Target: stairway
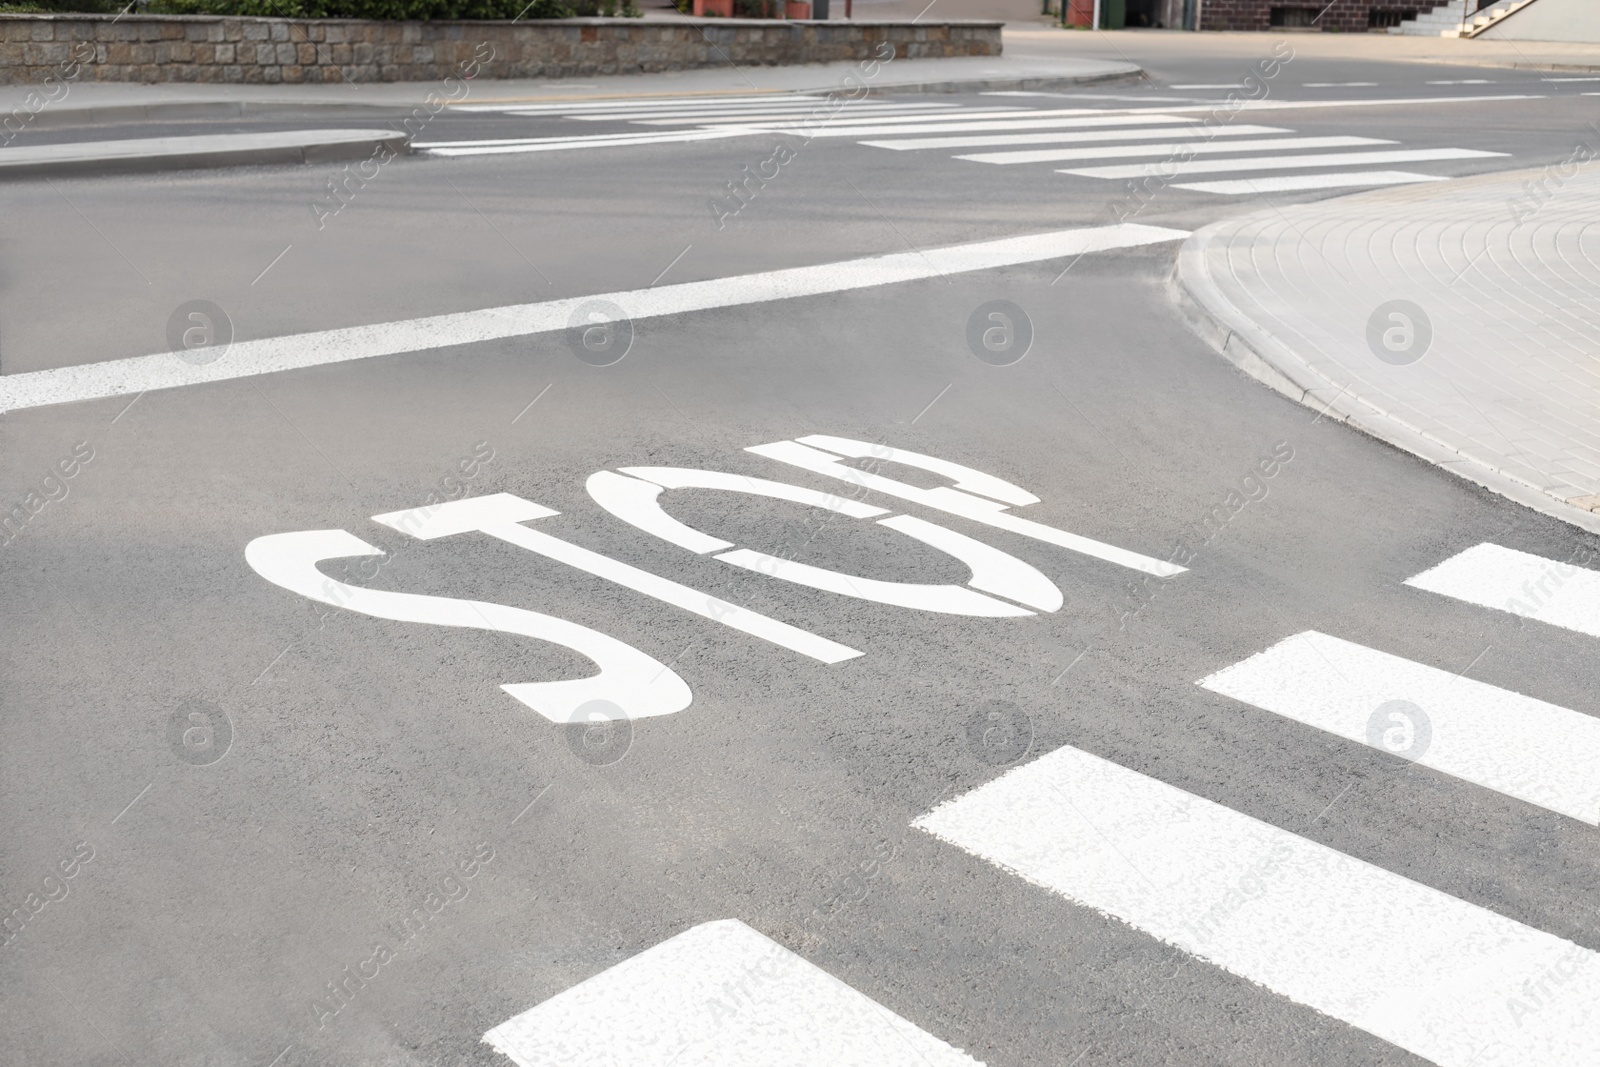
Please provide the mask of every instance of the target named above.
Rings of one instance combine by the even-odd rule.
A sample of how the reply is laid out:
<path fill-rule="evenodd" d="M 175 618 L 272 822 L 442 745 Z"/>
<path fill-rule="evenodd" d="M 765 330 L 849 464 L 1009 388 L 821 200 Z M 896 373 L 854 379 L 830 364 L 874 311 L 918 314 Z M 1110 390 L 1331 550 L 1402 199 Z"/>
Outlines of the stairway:
<path fill-rule="evenodd" d="M 1534 0 L 1514 0 L 1508 3 L 1496 4 L 1468 13 L 1466 23 L 1462 19 L 1463 4 L 1460 0 L 1450 3 L 1439 4 L 1429 11 L 1421 13 L 1414 19 L 1404 21 L 1398 26 L 1389 28 L 1387 33 L 1402 35 L 1457 37 L 1474 35 L 1525 6 Z"/>

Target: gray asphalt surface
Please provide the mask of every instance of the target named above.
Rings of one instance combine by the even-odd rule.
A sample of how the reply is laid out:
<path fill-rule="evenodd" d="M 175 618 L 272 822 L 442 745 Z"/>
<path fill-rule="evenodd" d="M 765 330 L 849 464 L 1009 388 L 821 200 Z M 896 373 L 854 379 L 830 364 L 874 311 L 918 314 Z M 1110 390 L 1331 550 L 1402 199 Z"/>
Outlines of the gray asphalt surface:
<path fill-rule="evenodd" d="M 0 552 L 0 805 L 4 906 L 16 908 L 80 841 L 93 848 L 63 897 L 36 913 L 0 957 L 0 1061 L 22 1064 L 504 1064 L 478 1040 L 488 1028 L 696 924 L 738 917 L 928 1031 L 990 1064 L 1420 1064 L 1425 1062 L 908 828 L 913 818 L 1029 759 L 1068 743 L 1534 927 L 1600 949 L 1593 828 L 1201 690 L 1195 680 L 1311 628 L 1592 714 L 1600 681 L 1589 638 L 1406 588 L 1402 580 L 1484 540 L 1562 560 L 1595 541 L 1282 399 L 1239 373 L 1194 337 L 1166 295 L 1174 243 L 1000 270 L 639 322 L 627 358 L 608 368 L 583 363 L 553 334 L 8 414 L 0 419 L 0 504 L 22 499 L 82 442 L 94 455 Z M 8 183 L 0 277 L 0 374 L 161 352 L 173 307 L 203 297 L 224 307 L 242 339 L 737 274 L 1106 222 L 1114 182 L 817 140 L 720 232 L 705 200 L 772 149 L 756 138 L 532 155 L 395 160 L 320 231 L 310 210 L 329 168 L 276 168 Z M 1039 495 L 1028 517 L 1161 558 L 1277 446 L 1294 454 L 1269 486 L 1144 607 L 1129 570 L 949 519 L 1048 574 L 1067 598 L 1056 614 L 989 621 L 893 608 L 781 584 L 657 542 L 599 510 L 583 490 L 589 473 L 629 465 L 701 466 L 829 489 L 827 482 L 742 450 L 815 432 L 882 441 L 995 473 Z M 624 755 L 603 766 L 498 686 L 584 674 L 584 659 L 542 642 L 388 622 L 311 604 L 252 573 L 243 546 L 263 534 L 337 527 L 393 553 L 377 576 L 349 567 L 355 584 L 524 606 L 602 630 L 673 666 L 695 692 L 686 712 L 635 723 Z M 1594 98 L 1523 72 L 1467 72 L 1496 86 L 1422 87 L 1451 69 L 1387 63 L 1385 97 L 1536 91 L 1547 100 L 1277 112 L 1256 122 L 1511 153 L 1429 165 L 1444 175 L 1566 160 L 1594 113 Z M 865 657 L 828 667 L 480 535 L 416 542 L 369 520 L 463 486 L 472 494 L 508 491 L 561 512 L 536 528 L 862 649 Z M 684 489 L 672 513 L 738 544 L 886 581 L 963 582 L 965 568 L 892 532 L 844 522 L 817 527 L 801 506 Z M 968 315 L 994 298 L 1022 306 L 1036 337 L 1021 363 L 991 367 L 967 349 Z M 997 766 L 967 742 L 968 719 L 987 700 L 1014 701 L 1030 721 L 1030 754 Z M 1165 190 L 1137 221 L 1188 229 L 1263 201 Z M 1180 78 L 1224 82 L 1254 54 L 1156 73 L 1149 88 L 1065 94 L 1087 106 L 1134 107 Z M 397 960 L 321 1026 L 311 1003 L 383 940 Z M 437 137 L 548 136 L 566 120 L 449 117 Z M 179 738 L 189 710 L 226 715 L 226 754 L 202 764 Z M 403 945 L 392 931 L 430 893 L 455 898 Z M 1346 90 L 1309 90 L 1293 65 L 1279 79 L 1285 99 L 1329 99 Z M 445 881 L 484 844 L 493 854 L 469 883 Z M 846 878 L 888 849 L 876 873 L 838 902 Z M 1017 98 L 1014 106 L 1066 107 L 1061 98 Z"/>

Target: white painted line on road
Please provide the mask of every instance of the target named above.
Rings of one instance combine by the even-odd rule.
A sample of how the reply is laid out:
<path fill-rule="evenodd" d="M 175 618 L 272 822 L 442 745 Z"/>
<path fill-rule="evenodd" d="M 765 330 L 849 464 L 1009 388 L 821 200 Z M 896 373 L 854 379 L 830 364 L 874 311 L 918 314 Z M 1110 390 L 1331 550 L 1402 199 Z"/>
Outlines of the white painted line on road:
<path fill-rule="evenodd" d="M 1115 145 L 1084 148 L 1031 150 L 958 155 L 952 158 L 976 162 L 1005 165 L 1090 159 L 1173 156 L 1183 152 L 1194 155 L 1282 149 L 1355 147 L 1398 143 L 1392 140 L 1353 136 L 1328 136 L 1324 137 L 1300 137 L 1210 142 L 1195 144 L 1177 142 L 1135 145 Z"/>
<path fill-rule="evenodd" d="M 606 970 L 491 1029 L 482 1039 L 521 1067 L 912 1067 L 983 1067 L 978 1062 L 739 921 L 721 920 L 700 924 Z"/>
<path fill-rule="evenodd" d="M 1600 76 L 1589 76 L 1587 77 L 1562 77 L 1544 78 L 1540 81 L 1556 83 L 1585 82 L 1593 82 L 1600 81 Z"/>
<path fill-rule="evenodd" d="M 374 521 L 425 541 L 479 532 L 530 551 L 827 664 L 839 663 L 863 655 L 860 651 L 723 600 L 525 526 L 525 522 L 558 514 L 550 509 L 504 492 L 372 516 Z"/>
<path fill-rule="evenodd" d="M 568 120 L 587 123 L 627 121 L 637 125 L 650 126 L 688 125 L 696 122 L 721 123 L 742 121 L 757 122 L 779 122 L 809 120 L 825 122 L 851 115 L 866 117 L 925 116 L 932 112 L 944 116 L 962 113 L 960 108 L 941 107 L 935 111 L 926 105 L 856 104 L 830 111 L 813 106 L 760 109 L 718 109 L 674 111 L 671 118 L 663 118 L 660 112 L 565 116 Z"/>
<path fill-rule="evenodd" d="M 878 137 L 904 133 L 929 135 L 934 134 L 1014 131 L 1034 129 L 1066 129 L 1104 127 L 1131 127 L 1199 121 L 1165 114 L 1139 115 L 1120 114 L 1114 117 L 1101 116 L 1046 119 L 992 119 L 972 121 L 967 115 L 927 117 L 928 125 L 913 125 L 903 122 L 885 125 L 853 126 L 850 121 L 815 129 L 811 135 L 818 137 Z M 770 132 L 784 132 L 775 127 L 769 127 Z"/>
<path fill-rule="evenodd" d="M 740 127 L 730 129 L 690 130 L 670 132 L 525 139 L 507 139 L 484 142 L 435 142 L 413 145 L 413 150 L 425 154 L 445 157 L 499 154 L 509 154 L 678 143 L 712 140 L 751 135 L 756 132 Z"/>
<path fill-rule="evenodd" d="M 1412 162 L 1505 157 L 1508 153 L 1472 149 L 1442 148 L 1438 149 L 1395 150 L 1256 157 L 1237 159 L 1150 163 L 1059 170 L 1059 172 L 1078 176 L 1117 179 L 1162 175 L 1170 176 L 1241 171 L 1353 166 L 1397 162 Z"/>
<path fill-rule="evenodd" d="M 1168 85 L 1168 88 L 1178 90 L 1217 89 L 1241 89 L 1242 85 L 1238 83 L 1185 83 Z"/>
<path fill-rule="evenodd" d="M 1425 82 L 1426 85 L 1467 85 L 1494 84 L 1495 82 L 1489 79 L 1456 79 L 1452 80 L 1435 80 Z"/>
<path fill-rule="evenodd" d="M 840 456 L 863 458 L 868 455 L 890 462 L 899 462 L 939 473 L 949 472 L 926 462 L 932 458 L 912 452 L 900 452 L 828 435 L 813 435 L 794 441 L 782 441 L 747 447 L 745 451 L 964 518 L 1159 577 L 1173 577 L 1187 568 L 1014 515 L 999 501 L 982 499 L 969 493 L 947 487 L 925 489 L 842 463 Z"/>
<path fill-rule="evenodd" d="M 470 311 L 239 342 L 209 364 L 192 364 L 170 352 L 0 377 L 0 412 L 235 379 L 310 367 L 567 330 L 580 309 L 598 300 L 618 304 L 632 321 L 833 293 L 1072 257 L 1099 251 L 1173 241 L 1189 236 L 1187 231 L 1134 223 L 1055 231 L 715 279 Z"/>
<path fill-rule="evenodd" d="M 450 105 L 451 112 L 474 112 L 535 114 L 560 114 L 602 110 L 657 108 L 667 109 L 696 106 L 745 104 L 763 106 L 782 101 L 800 100 L 823 101 L 823 96 L 798 96 L 785 92 L 753 92 L 738 95 L 704 96 L 691 95 L 667 97 L 620 97 L 598 100 L 575 99 L 569 102 L 538 104 L 509 102 L 505 103 L 459 104 Z"/>
<path fill-rule="evenodd" d="M 1477 605 L 1491 608 L 1600 638 L 1600 573 L 1487 542 L 1469 549 L 1409 579 L 1403 584 Z"/>
<path fill-rule="evenodd" d="M 1088 908 L 1119 920 L 1226 970 L 1445 1067 L 1575 1067 L 1600 1063 L 1600 955 L 1080 750 L 1065 746 L 919 818 L 913 825 Z"/>
<path fill-rule="evenodd" d="M 1289 128 L 1254 125 L 1245 125 L 1212 130 L 1196 125 L 1185 127 L 1164 127 L 1129 129 L 1097 129 L 1063 132 L 912 138 L 878 141 L 862 141 L 863 145 L 901 151 L 910 150 L 1119 141 L 1167 139 L 1195 139 L 1293 133 Z"/>
<path fill-rule="evenodd" d="M 1423 766 L 1593 825 L 1600 825 L 1600 719 L 1325 634 L 1308 630 L 1198 682 L 1202 687 L 1327 732 L 1409 759 Z"/>
<path fill-rule="evenodd" d="M 1303 83 L 1302 87 L 1309 88 L 1352 87 L 1375 87 L 1380 83 L 1363 81 L 1354 81 L 1352 82 L 1325 82 Z"/>
<path fill-rule="evenodd" d="M 793 115 L 779 114 L 772 116 L 770 123 L 763 122 L 760 115 L 735 116 L 707 121 L 724 123 L 742 121 L 764 124 L 801 126 L 810 123 L 832 125 L 860 125 L 887 121 L 890 112 L 901 109 L 896 105 L 879 105 L 884 114 L 878 115 L 864 113 L 875 109 L 849 106 L 830 112 L 811 109 L 800 111 Z M 981 110 L 952 109 L 931 113 L 924 111 L 906 115 L 901 121 L 909 123 L 952 120 L 969 117 L 975 118 L 1026 117 L 1039 112 L 1031 112 L 1027 109 Z M 688 124 L 699 120 L 690 117 L 640 119 L 636 124 L 650 126 L 668 126 Z M 1077 114 L 1087 114 L 1086 110 L 1078 109 Z"/>
<path fill-rule="evenodd" d="M 1261 193 L 1368 186 L 1384 186 L 1424 182 L 1450 180 L 1446 177 L 1413 172 L 1386 170 L 1287 176 L 1267 176 L 1258 178 L 1174 184 L 1174 188 L 1226 195 L 1257 195 Z"/>

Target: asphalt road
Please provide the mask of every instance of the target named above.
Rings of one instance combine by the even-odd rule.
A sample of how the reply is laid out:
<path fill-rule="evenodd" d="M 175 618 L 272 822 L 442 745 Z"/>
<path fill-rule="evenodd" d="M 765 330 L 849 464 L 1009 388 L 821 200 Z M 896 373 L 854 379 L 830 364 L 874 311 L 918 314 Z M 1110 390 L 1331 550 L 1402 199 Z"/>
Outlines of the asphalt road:
<path fill-rule="evenodd" d="M 1594 826 L 1196 686 L 1195 682 L 1309 629 L 1593 716 L 1600 677 L 1590 637 L 1406 587 L 1404 580 L 1484 541 L 1565 561 L 1596 541 L 1293 404 L 1235 371 L 1191 332 L 1167 294 L 1175 240 L 984 270 L 931 269 L 920 280 L 634 319 L 625 356 L 605 366 L 568 331 L 439 344 L 397 355 L 7 412 L 0 420 L 0 504 L 46 498 L 0 552 L 4 905 L 28 915 L 0 958 L 0 1060 L 14 1064 L 419 1065 L 508 1062 L 480 1041 L 488 1029 L 701 923 L 737 918 L 947 1044 L 987 1064 L 1420 1064 L 1430 1061 L 911 826 L 933 808 L 1068 745 L 1529 927 L 1600 951 Z M 0 293 L 0 386 L 8 376 L 165 352 L 173 310 L 201 298 L 221 307 L 241 341 L 716 279 L 1112 223 L 1125 182 L 952 158 L 960 149 L 893 151 L 845 137 L 810 139 L 720 228 L 709 200 L 774 153 L 774 134 L 716 140 L 392 161 L 317 227 L 330 168 L 265 168 L 8 183 Z M 592 473 L 641 465 L 720 471 L 829 491 L 841 483 L 745 450 L 817 433 L 933 455 L 1009 481 L 1040 498 L 1017 514 L 1162 561 L 1189 545 L 1188 572 L 1152 584 L 1127 567 L 875 493 L 864 501 L 946 526 L 1031 565 L 1062 593 L 1060 610 L 999 619 L 944 613 L 819 590 L 688 552 L 605 512 L 584 488 Z M 1505 153 L 1415 164 L 1436 177 L 1559 163 L 1592 131 L 1596 86 L 1527 71 L 1287 63 L 1268 100 L 1400 102 L 1249 114 L 1298 137 L 1361 137 Z M 683 680 L 689 707 L 598 732 L 553 723 L 500 686 L 581 677 L 594 669 L 577 651 L 510 633 L 444 629 L 315 603 L 262 578 L 244 552 L 266 534 L 343 529 L 389 555 L 323 564 L 323 575 L 361 587 L 522 607 L 610 635 Z M 967 565 L 902 533 L 767 497 L 687 487 L 666 493 L 674 518 L 741 547 L 879 582 L 963 585 Z M 560 512 L 526 526 L 861 651 L 831 665 L 478 532 L 420 540 L 372 521 L 373 515 L 504 492 Z M 1049 95 L 874 98 L 981 110 L 1199 107 L 1226 94 L 1175 85 L 1231 83 L 1273 45 L 1154 72 L 1152 83 Z M 584 123 L 555 115 L 444 115 L 419 142 L 637 133 L 630 121 Z M 1180 230 L 1320 191 L 1230 197 L 1166 187 L 1128 221 Z M 1023 309 L 1032 345 L 1010 365 L 968 341 L 974 312 L 999 299 Z M 873 468 L 928 490 L 951 479 L 893 463 Z M 981 739 L 993 701 L 1009 705 L 1003 744 Z"/>

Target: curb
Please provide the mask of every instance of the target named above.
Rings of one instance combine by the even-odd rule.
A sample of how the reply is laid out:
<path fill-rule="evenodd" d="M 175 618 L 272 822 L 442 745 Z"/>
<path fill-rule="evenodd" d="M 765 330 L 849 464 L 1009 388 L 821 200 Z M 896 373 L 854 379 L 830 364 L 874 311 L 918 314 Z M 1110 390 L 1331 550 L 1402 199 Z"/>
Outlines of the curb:
<path fill-rule="evenodd" d="M 408 135 L 390 130 L 322 130 L 159 138 L 41 145 L 0 150 L 0 182 L 7 178 L 90 173 L 101 174 L 285 163 L 302 164 L 369 159 L 385 146 L 395 155 L 409 152 Z"/>
<path fill-rule="evenodd" d="M 417 104 L 405 102 L 377 103 L 321 101 L 270 100 L 266 101 L 178 101 L 144 104 L 49 108 L 39 110 L 30 121 L 39 127 L 51 127 L 135 123 L 145 121 L 247 118 L 310 112 L 322 117 L 343 113 L 368 119 L 410 112 Z M 1144 69 L 1128 63 L 1126 69 L 1079 75 L 1035 75 L 1002 78 L 917 81 L 872 85 L 871 95 L 889 92 L 956 93 L 1004 90 L 1044 90 L 1126 80 L 1140 81 L 1149 79 Z M 471 104 L 515 104 L 565 102 L 580 103 L 603 99 L 649 99 L 704 96 L 718 91 L 705 90 L 685 93 L 609 94 L 605 96 L 542 96 L 472 100 Z M 781 89 L 754 95 L 780 96 L 823 91 L 815 89 Z"/>
<path fill-rule="evenodd" d="M 1274 336 L 1254 323 L 1230 302 L 1211 278 L 1206 263 L 1208 246 L 1229 219 L 1198 229 L 1181 247 L 1167 286 L 1178 310 L 1195 332 L 1224 358 L 1251 377 L 1300 404 L 1513 501 L 1591 533 L 1600 534 L 1600 516 L 1547 494 L 1533 485 L 1465 455 L 1348 391 L 1332 384 Z"/>

